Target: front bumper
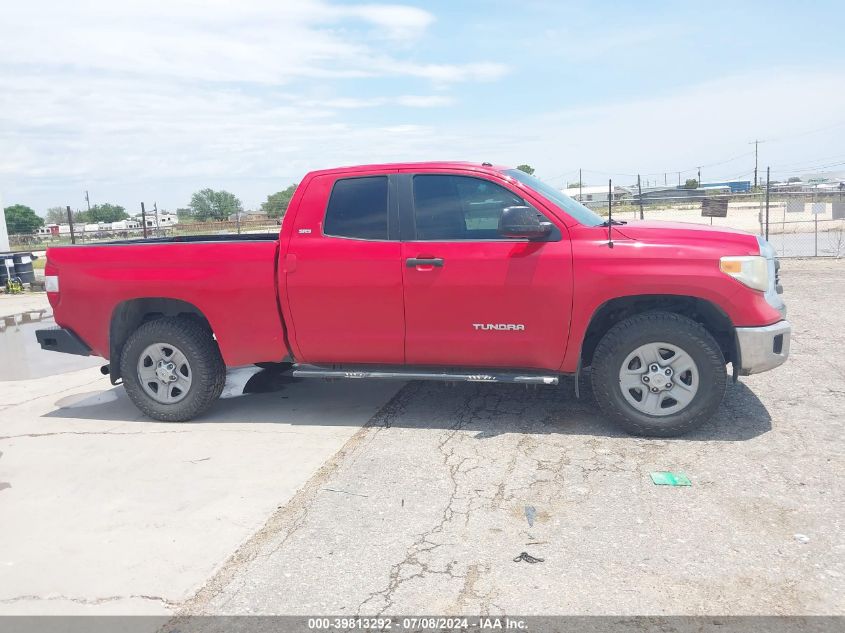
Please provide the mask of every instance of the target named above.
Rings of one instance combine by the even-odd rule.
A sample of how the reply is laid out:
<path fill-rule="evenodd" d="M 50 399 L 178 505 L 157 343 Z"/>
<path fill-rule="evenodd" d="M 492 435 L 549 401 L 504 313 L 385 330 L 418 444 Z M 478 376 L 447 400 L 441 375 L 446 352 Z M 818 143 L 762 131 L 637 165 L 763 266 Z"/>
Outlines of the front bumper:
<path fill-rule="evenodd" d="M 41 329 L 36 331 L 36 338 L 42 349 L 46 350 L 85 356 L 91 355 L 91 350 L 73 331 L 59 327 Z"/>
<path fill-rule="evenodd" d="M 790 345 L 791 327 L 790 323 L 785 320 L 768 326 L 760 327 L 740 327 L 736 328 L 737 349 L 739 358 L 739 374 L 744 376 L 770 370 L 784 363 L 788 359 Z"/>

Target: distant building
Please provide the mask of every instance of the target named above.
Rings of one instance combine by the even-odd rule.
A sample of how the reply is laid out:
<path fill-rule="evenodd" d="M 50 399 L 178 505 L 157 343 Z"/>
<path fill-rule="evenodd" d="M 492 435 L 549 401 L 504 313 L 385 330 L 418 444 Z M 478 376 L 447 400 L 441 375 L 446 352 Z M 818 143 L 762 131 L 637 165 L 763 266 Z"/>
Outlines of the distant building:
<path fill-rule="evenodd" d="M 699 185 L 699 188 L 706 189 L 729 187 L 731 193 L 746 193 L 751 191 L 751 181 L 745 180 L 740 181 L 709 182 L 704 182 Z"/>
<path fill-rule="evenodd" d="M 719 194 L 723 195 L 732 193 L 730 187 L 727 184 L 723 185 L 715 185 L 704 188 L 695 188 L 691 189 L 682 187 L 651 187 L 642 189 L 642 199 L 647 200 L 668 199 L 699 198 Z M 639 194 L 636 192 L 632 198 L 639 200 Z"/>
<path fill-rule="evenodd" d="M 608 202 L 608 186 L 584 186 L 582 187 L 571 187 L 561 190 L 568 196 L 581 202 Z M 632 193 L 631 189 L 619 186 L 613 186 L 613 200 L 618 200 L 631 195 Z"/>

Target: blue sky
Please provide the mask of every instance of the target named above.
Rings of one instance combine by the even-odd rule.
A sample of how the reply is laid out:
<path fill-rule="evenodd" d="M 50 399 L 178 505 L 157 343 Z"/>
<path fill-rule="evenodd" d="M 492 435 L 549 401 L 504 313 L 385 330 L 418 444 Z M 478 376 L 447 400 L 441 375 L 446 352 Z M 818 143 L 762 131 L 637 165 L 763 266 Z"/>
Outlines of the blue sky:
<path fill-rule="evenodd" d="M 5 8 L 0 31 L 0 193 L 4 204 L 25 203 L 42 212 L 51 205 L 83 206 L 86 188 L 94 202 L 115 202 L 134 210 L 142 200 L 170 209 L 186 205 L 192 192 L 202 187 L 229 188 L 251 208 L 310 169 L 367 162 L 445 159 L 534 164 L 540 176 L 559 186 L 576 179 L 579 166 L 587 183 L 631 182 L 637 172 L 656 182 L 692 176 L 700 164 L 705 179 L 749 177 L 753 169 L 752 139 L 761 138 L 760 163 L 780 178 L 825 169 L 845 171 L 845 42 L 841 36 L 841 6 L 836 3 L 734 2 L 685 3 L 519 2 L 271 2 L 255 0 L 81 2 L 68 3 L 34 0 Z"/>

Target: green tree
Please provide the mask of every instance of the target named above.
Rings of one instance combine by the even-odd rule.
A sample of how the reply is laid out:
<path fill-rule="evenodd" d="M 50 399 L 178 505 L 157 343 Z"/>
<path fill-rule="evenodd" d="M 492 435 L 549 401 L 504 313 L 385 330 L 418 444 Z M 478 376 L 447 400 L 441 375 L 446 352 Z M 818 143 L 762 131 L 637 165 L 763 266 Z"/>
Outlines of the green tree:
<path fill-rule="evenodd" d="M 298 185 L 296 182 L 294 184 L 281 191 L 268 195 L 266 201 L 261 204 L 261 211 L 271 217 L 283 217 Z"/>
<path fill-rule="evenodd" d="M 697 179 L 692 178 L 694 179 L 688 179 L 685 181 L 684 188 L 687 189 L 694 189 L 698 188 L 699 184 L 697 180 Z"/>
<path fill-rule="evenodd" d="M 534 168 L 527 164 L 522 164 L 517 166 L 517 169 L 526 173 L 530 175 L 534 174 L 535 170 Z"/>
<path fill-rule="evenodd" d="M 195 219 L 200 221 L 213 220 L 226 220 L 232 214 L 237 213 L 243 210 L 241 201 L 233 194 L 225 190 L 215 191 L 209 188 L 193 193 L 189 206 L 192 214 Z"/>
<path fill-rule="evenodd" d="M 47 224 L 58 224 L 67 223 L 67 212 L 64 207 L 56 206 L 47 208 L 45 220 Z"/>
<path fill-rule="evenodd" d="M 85 213 L 86 218 L 85 222 L 96 223 L 102 222 L 109 223 L 124 220 L 129 217 L 124 207 L 107 203 L 94 205 L 89 211 Z"/>
<path fill-rule="evenodd" d="M 576 181 L 577 182 L 567 183 L 566 188 L 577 188 L 582 186 L 586 186 L 586 184 Z"/>
<path fill-rule="evenodd" d="M 787 182 L 790 183 L 799 183 L 801 182 L 801 178 L 796 176 L 792 176 L 794 177 L 790 177 Z"/>
<path fill-rule="evenodd" d="M 44 221 L 33 209 L 25 205 L 17 204 L 4 208 L 7 230 L 10 235 L 21 234 L 30 234 L 43 225 Z"/>

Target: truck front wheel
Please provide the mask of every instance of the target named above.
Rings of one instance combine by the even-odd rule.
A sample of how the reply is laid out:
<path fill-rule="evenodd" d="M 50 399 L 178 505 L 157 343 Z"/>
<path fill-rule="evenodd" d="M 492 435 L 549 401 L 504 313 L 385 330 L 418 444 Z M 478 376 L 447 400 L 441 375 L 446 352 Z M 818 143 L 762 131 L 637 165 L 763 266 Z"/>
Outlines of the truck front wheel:
<path fill-rule="evenodd" d="M 716 412 L 724 396 L 727 378 L 724 358 L 719 346 L 703 326 L 682 315 L 665 312 L 650 312 L 627 318 L 610 329 L 600 341 L 594 353 L 591 378 L 594 394 L 603 412 L 630 433 L 637 435 L 665 437 L 681 435 L 698 427 Z"/>
<path fill-rule="evenodd" d="M 225 383 L 226 374 L 225 365 L 210 331 L 204 324 L 190 319 L 169 317 L 152 320 L 140 326 L 127 340 L 121 355 L 121 372 L 126 392 L 135 405 L 148 416 L 161 421 L 174 422 L 187 421 L 207 410 L 219 396 Z"/>

